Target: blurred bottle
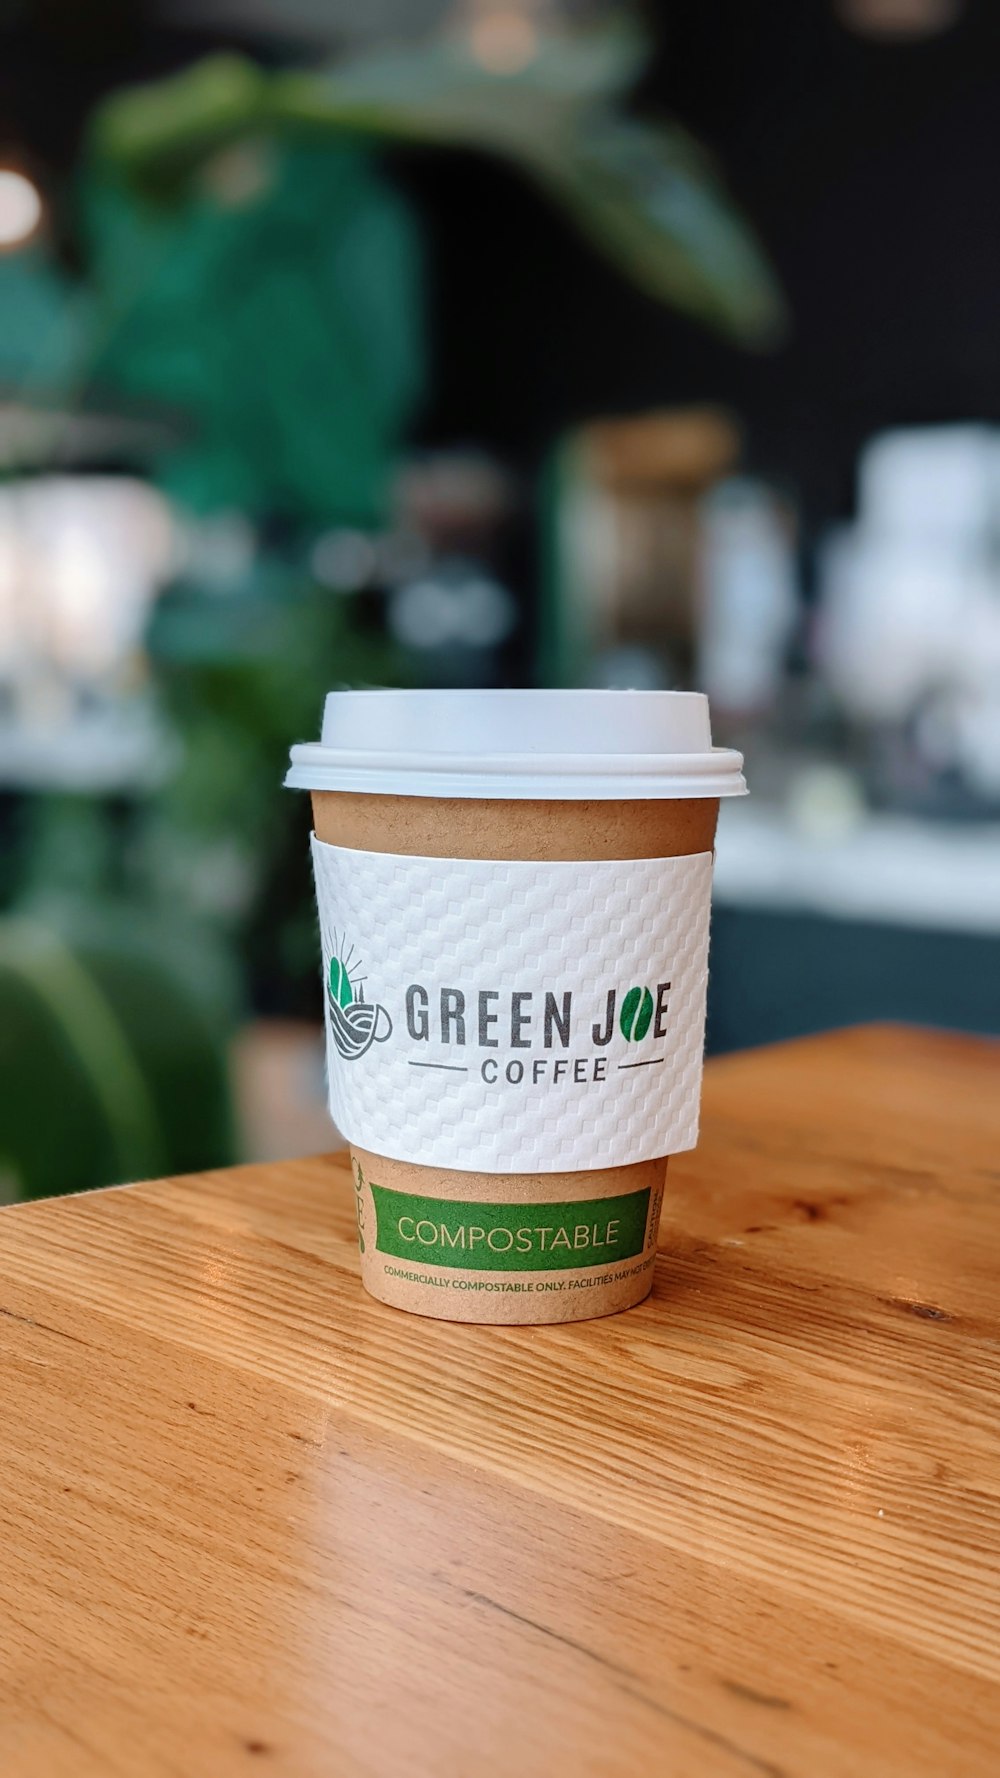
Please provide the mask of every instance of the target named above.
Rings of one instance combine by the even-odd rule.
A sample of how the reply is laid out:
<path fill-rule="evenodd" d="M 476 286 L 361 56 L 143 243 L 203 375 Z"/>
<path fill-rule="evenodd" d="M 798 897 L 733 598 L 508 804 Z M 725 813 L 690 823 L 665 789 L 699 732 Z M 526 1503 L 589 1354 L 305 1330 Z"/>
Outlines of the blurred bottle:
<path fill-rule="evenodd" d="M 827 536 L 819 560 L 820 615 L 815 638 L 819 666 L 845 713 L 869 733 L 882 791 L 889 799 L 931 808 L 973 811 L 998 800 L 995 736 L 1000 728 L 1000 432 L 986 425 L 910 429 L 884 435 L 867 446 L 859 465 L 859 514 L 855 524 L 838 528 Z"/>
<path fill-rule="evenodd" d="M 634 684 L 681 686 L 696 682 L 700 521 L 704 496 L 733 466 L 741 448 L 738 430 L 731 416 L 711 408 L 690 408 L 594 421 L 566 437 L 557 453 L 547 484 L 549 550 L 541 672 L 553 684 L 622 684 L 622 663 L 634 663 Z"/>
<path fill-rule="evenodd" d="M 382 552 L 390 585 L 386 617 L 390 635 L 409 653 L 415 674 L 424 684 L 485 686 L 520 676 L 517 652 L 521 610 L 513 589 L 521 575 L 516 536 L 523 509 L 513 477 L 487 455 L 469 449 L 433 453 L 407 464 L 396 488 L 394 544 Z"/>
<path fill-rule="evenodd" d="M 770 712 L 782 685 L 787 652 L 798 610 L 797 581 L 793 521 L 787 509 L 767 486 L 753 480 L 733 478 L 722 483 L 703 501 L 700 572 L 701 592 L 695 677 L 719 714 L 751 720 Z"/>

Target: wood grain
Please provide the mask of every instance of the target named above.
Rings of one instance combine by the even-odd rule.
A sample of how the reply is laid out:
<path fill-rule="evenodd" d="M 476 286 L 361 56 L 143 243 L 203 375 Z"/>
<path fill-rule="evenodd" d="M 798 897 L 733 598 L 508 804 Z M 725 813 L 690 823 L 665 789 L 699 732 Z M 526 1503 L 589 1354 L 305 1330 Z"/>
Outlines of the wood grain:
<path fill-rule="evenodd" d="M 525 1330 L 419 1322 L 360 1293 L 347 1169 L 337 1156 L 153 1184 L 0 1212 L 0 1770 L 6 1778 L 223 1778 L 252 1772 L 342 1778 L 669 1774 L 669 1778 L 916 1778 L 995 1774 L 1000 1723 L 1000 1193 L 995 1046 L 916 1031 L 866 1029 L 716 1061 L 708 1068 L 702 1146 L 671 1166 L 657 1285 L 645 1306 L 606 1321 Z"/>

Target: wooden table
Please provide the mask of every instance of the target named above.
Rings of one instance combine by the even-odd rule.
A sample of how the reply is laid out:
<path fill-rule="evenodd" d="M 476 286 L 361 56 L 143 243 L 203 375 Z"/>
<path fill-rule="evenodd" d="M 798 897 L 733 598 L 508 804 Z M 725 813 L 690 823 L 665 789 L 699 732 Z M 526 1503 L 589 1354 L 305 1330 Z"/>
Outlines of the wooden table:
<path fill-rule="evenodd" d="M 255 1772 L 323 1778 L 614 1778 L 868 1778 L 869 1773 L 954 1778 L 1000 1771 L 1000 1192 L 996 1049 L 981 1040 L 870 1028 L 715 1061 L 707 1072 L 703 1144 L 670 1168 L 669 1223 L 651 1302 L 618 1318 L 561 1328 L 510 1330 L 416 1321 L 361 1296 L 347 1168 L 339 1157 L 249 1168 L 7 1210 L 0 1217 L 0 1536 L 0 1770 L 5 1778 L 221 1778 Z"/>

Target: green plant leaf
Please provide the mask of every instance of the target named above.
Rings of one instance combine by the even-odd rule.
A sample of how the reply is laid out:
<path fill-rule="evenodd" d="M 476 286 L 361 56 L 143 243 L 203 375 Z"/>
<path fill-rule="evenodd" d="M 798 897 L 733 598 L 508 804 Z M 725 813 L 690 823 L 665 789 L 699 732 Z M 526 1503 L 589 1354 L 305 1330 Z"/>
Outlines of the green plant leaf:
<path fill-rule="evenodd" d="M 243 56 L 219 53 L 163 80 L 121 90 L 96 109 L 91 123 L 90 141 L 98 159 L 114 163 L 149 190 L 167 192 L 215 150 L 246 136 L 267 120 L 269 77 Z"/>
<path fill-rule="evenodd" d="M 605 112 L 575 142 L 573 150 L 539 157 L 533 169 L 538 180 L 573 218 L 580 230 L 649 296 L 698 317 L 749 346 L 768 347 L 778 342 L 785 324 L 784 305 L 766 261 L 751 232 L 736 216 L 700 147 L 679 126 L 653 125 Z"/>
<path fill-rule="evenodd" d="M 7 971 L 20 977 L 47 1009 L 63 1041 L 86 1076 L 115 1142 L 120 1179 L 143 1178 L 158 1171 L 165 1159 L 164 1136 L 148 1086 L 138 1066 L 126 1032 L 91 972 L 51 930 L 23 919 L 4 921 L 0 927 L 0 982 Z M 51 1091 L 57 1091 L 58 1082 L 51 1082 Z"/>
<path fill-rule="evenodd" d="M 190 72 L 142 92 L 118 95 L 103 106 L 94 127 L 97 150 L 147 186 L 176 177 L 237 136 L 264 133 L 348 134 L 482 150 L 513 162 L 557 203 L 586 237 L 649 296 L 693 313 L 748 344 L 769 344 L 780 334 L 785 310 L 777 285 L 751 230 L 733 205 L 703 152 L 676 126 L 642 122 L 623 113 L 618 102 L 645 62 L 645 41 L 635 27 L 619 22 L 598 29 L 544 38 L 529 65 L 513 74 L 492 73 L 472 56 L 459 37 L 442 36 L 416 48 L 370 51 L 344 59 L 328 71 L 265 74 L 231 56 L 211 58 Z"/>
<path fill-rule="evenodd" d="M 156 203 L 104 167 L 85 183 L 83 208 L 91 276 L 98 303 L 113 313 L 117 293 L 131 287 L 131 299 L 96 342 L 89 376 L 97 384 L 187 421 L 177 440 L 171 439 L 159 468 L 172 493 L 197 509 L 260 507 L 318 519 L 371 523 L 382 517 L 396 447 L 421 389 L 424 359 L 419 243 L 407 204 L 376 168 L 371 149 L 343 140 L 318 145 L 297 142 L 268 157 L 268 182 L 250 204 L 222 205 L 197 183 L 178 190 L 173 204 Z"/>
<path fill-rule="evenodd" d="M 43 1196 L 232 1162 L 234 1148 L 225 1045 L 230 971 L 218 947 L 177 924 L 141 915 L 129 904 L 88 907 L 61 901 L 36 905 L 35 913 L 0 919 L 0 1105 L 0 1172 L 13 1177 L 20 1196 Z"/>

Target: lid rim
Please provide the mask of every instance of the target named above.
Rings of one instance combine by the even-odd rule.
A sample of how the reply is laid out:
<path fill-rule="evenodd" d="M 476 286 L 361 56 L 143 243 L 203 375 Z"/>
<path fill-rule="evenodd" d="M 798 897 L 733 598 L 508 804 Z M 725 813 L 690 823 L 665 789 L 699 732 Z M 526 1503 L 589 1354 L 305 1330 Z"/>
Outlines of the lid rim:
<path fill-rule="evenodd" d="M 571 689 L 551 691 L 342 691 L 327 695 L 320 739 L 294 745 L 285 784 L 290 788 L 487 799 L 584 799 L 713 797 L 746 794 L 740 752 L 712 745 L 707 698 L 702 693 Z"/>
<path fill-rule="evenodd" d="M 459 754 L 433 750 L 346 748 L 327 746 L 321 740 L 293 743 L 289 754 L 293 762 L 326 759 L 356 765 L 369 764 L 374 768 L 408 770 L 420 768 L 475 772 L 515 769 L 531 771 L 540 764 L 572 772 L 585 772 L 604 767 L 614 771 L 616 761 L 627 762 L 631 769 L 684 769 L 689 761 L 694 769 L 708 763 L 737 770 L 745 757 L 736 749 L 720 746 L 694 751 L 641 751 L 621 752 L 594 750 L 588 753 L 569 751 L 485 751 L 479 754 Z"/>
<path fill-rule="evenodd" d="M 454 797 L 475 800 L 558 800 L 671 799 L 746 795 L 741 754 L 721 748 L 708 755 L 602 756 L 598 761 L 581 756 L 485 757 L 467 765 L 444 756 L 349 756 L 308 744 L 309 752 L 295 748 L 284 784 L 289 789 L 348 791 L 373 794 Z"/>

